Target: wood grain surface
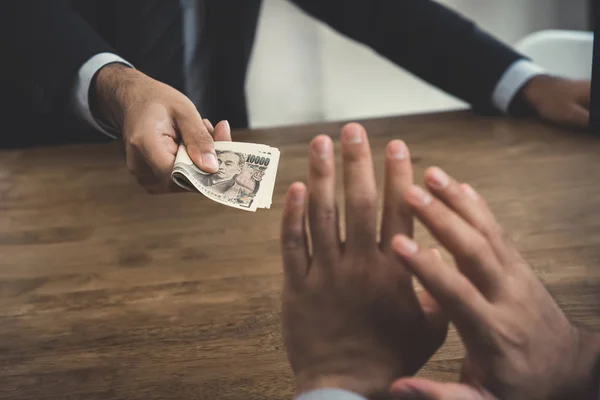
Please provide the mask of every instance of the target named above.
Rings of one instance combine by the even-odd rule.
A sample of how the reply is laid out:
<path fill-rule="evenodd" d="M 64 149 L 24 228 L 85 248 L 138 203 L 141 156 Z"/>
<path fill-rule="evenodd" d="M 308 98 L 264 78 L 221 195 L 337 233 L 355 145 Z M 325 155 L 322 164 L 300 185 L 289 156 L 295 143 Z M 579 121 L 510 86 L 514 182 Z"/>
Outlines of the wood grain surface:
<path fill-rule="evenodd" d="M 118 143 L 20 150 L 0 152 L 0 399 L 32 399 L 140 399 L 215 399 L 274 400 L 290 398 L 294 389 L 280 335 L 279 314 L 281 271 L 278 236 L 283 196 L 289 184 L 307 177 L 307 142 L 319 132 L 338 138 L 342 123 L 234 132 L 234 140 L 257 142 L 279 147 L 282 153 L 272 209 L 249 213 L 218 205 L 197 194 L 150 196 L 142 190 L 124 167 L 123 153 Z M 393 138 L 403 138 L 411 149 L 418 182 L 426 166 L 437 165 L 478 189 L 571 319 L 579 325 L 600 330 L 600 140 L 592 135 L 563 131 L 534 122 L 480 117 L 464 112 L 365 120 L 374 152 L 377 175 L 381 183 L 384 145 Z M 420 374 L 445 380 L 455 379 L 463 352 L 459 338 L 452 331 L 447 342 Z M 418 225 L 417 238 L 432 243 Z"/>

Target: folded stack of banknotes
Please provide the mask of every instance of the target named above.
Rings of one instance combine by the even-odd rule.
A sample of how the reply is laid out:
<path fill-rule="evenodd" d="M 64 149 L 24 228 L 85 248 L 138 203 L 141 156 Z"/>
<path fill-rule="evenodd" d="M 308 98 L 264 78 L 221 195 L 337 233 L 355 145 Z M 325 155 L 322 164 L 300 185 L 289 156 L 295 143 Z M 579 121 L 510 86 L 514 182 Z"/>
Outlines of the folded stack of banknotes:
<path fill-rule="evenodd" d="M 179 147 L 172 174 L 172 178 L 176 184 L 187 190 L 200 192 L 214 201 L 236 208 L 253 212 L 260 208 L 270 208 L 278 167 L 280 153 L 278 149 L 266 145 L 236 142 L 215 142 L 215 146 L 219 167 L 218 171 L 210 174 L 203 171 L 193 164 L 183 144 Z"/>

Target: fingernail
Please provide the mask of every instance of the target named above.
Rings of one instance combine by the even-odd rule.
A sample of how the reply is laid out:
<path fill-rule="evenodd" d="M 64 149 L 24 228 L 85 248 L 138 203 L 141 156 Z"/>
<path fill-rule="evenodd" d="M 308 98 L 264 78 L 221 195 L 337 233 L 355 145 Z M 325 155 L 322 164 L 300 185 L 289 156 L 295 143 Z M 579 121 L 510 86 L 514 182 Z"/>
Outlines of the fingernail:
<path fill-rule="evenodd" d="M 427 182 L 429 186 L 435 189 L 441 190 L 448 186 L 450 179 L 448 175 L 441 169 L 437 167 L 433 167 L 430 171 L 428 182 Z"/>
<path fill-rule="evenodd" d="M 300 190 L 299 187 L 294 187 L 290 194 L 291 198 L 291 199 L 294 204 L 299 205 L 304 204 L 305 197 L 305 193 L 304 190 Z"/>
<path fill-rule="evenodd" d="M 439 250 L 434 248 L 433 250 L 432 248 L 432 251 L 437 260 L 442 260 L 442 258 L 441 254 Z"/>
<path fill-rule="evenodd" d="M 225 120 L 224 123 L 226 126 L 227 131 L 229 131 L 230 133 L 231 129 L 230 125 L 228 121 L 229 120 Z"/>
<path fill-rule="evenodd" d="M 325 160 L 330 158 L 331 150 L 331 141 L 325 138 L 319 138 L 319 139 L 315 141 L 313 149 L 314 154 L 320 159 Z"/>
<path fill-rule="evenodd" d="M 346 130 L 345 135 L 346 142 L 352 144 L 357 144 L 362 142 L 362 130 L 358 128 L 354 127 Z"/>
<path fill-rule="evenodd" d="M 397 251 L 403 255 L 408 256 L 415 254 L 418 251 L 419 247 L 417 243 L 411 239 L 405 236 L 397 236 L 394 240 L 394 246 Z"/>
<path fill-rule="evenodd" d="M 431 195 L 425 191 L 425 190 L 418 186 L 414 186 L 407 192 L 407 199 L 414 205 L 428 205 L 431 203 L 432 199 Z"/>
<path fill-rule="evenodd" d="M 461 188 L 465 191 L 466 194 L 474 200 L 478 200 L 479 196 L 476 191 L 472 188 L 472 186 L 466 183 L 462 183 L 464 184 L 461 184 Z"/>
<path fill-rule="evenodd" d="M 406 159 L 408 153 L 406 144 L 402 141 L 398 140 L 396 141 L 392 141 L 390 145 L 390 147 L 391 157 L 397 160 L 402 160 Z"/>
<path fill-rule="evenodd" d="M 216 155 L 213 153 L 204 153 L 202 156 L 202 163 L 205 167 L 213 169 L 218 169 L 218 163 Z"/>
<path fill-rule="evenodd" d="M 205 124 L 207 124 L 211 130 L 214 130 L 214 127 L 210 121 L 211 120 L 205 119 L 204 120 Z"/>

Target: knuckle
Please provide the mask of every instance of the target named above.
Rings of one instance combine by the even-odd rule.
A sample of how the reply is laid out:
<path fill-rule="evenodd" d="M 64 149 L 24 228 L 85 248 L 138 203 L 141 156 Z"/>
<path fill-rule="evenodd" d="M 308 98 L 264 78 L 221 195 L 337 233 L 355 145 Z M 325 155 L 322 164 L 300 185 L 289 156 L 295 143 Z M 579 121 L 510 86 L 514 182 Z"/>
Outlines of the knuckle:
<path fill-rule="evenodd" d="M 555 111 L 554 106 L 550 104 L 550 105 L 545 104 L 541 106 L 540 107 L 538 111 L 539 115 L 544 119 L 549 120 L 551 120 L 557 117 L 557 113 Z"/>
<path fill-rule="evenodd" d="M 487 258 L 491 250 L 489 244 L 485 240 L 481 239 L 473 240 L 465 251 L 465 257 L 470 260 L 476 260 L 478 261 Z"/>
<path fill-rule="evenodd" d="M 284 252 L 291 252 L 299 250 L 304 247 L 304 242 L 301 235 L 297 232 L 289 233 L 284 236 L 282 242 L 281 241 L 282 247 Z"/>
<path fill-rule="evenodd" d="M 315 213 L 315 219 L 321 223 L 325 223 L 327 224 L 335 222 L 337 219 L 337 211 L 335 207 L 330 206 L 320 207 L 316 208 Z"/>
<path fill-rule="evenodd" d="M 489 220 L 483 221 L 480 220 L 472 222 L 472 226 L 478 231 L 486 238 L 490 240 L 502 239 L 505 235 L 502 228 L 495 223 Z"/>
<path fill-rule="evenodd" d="M 371 211 L 377 208 L 377 200 L 376 196 L 365 195 L 360 193 L 359 195 L 355 195 L 350 197 L 350 204 L 352 204 L 352 207 L 359 209 L 363 213 Z"/>
<path fill-rule="evenodd" d="M 310 175 L 312 179 L 316 182 L 326 182 L 325 178 L 326 179 L 332 177 L 333 168 L 326 163 L 320 162 L 311 162 L 309 166 L 310 170 Z"/>
<path fill-rule="evenodd" d="M 202 126 L 197 126 L 195 131 L 193 135 L 195 141 L 200 144 L 210 144 L 214 141 L 212 137 L 205 126 L 202 123 Z"/>
<path fill-rule="evenodd" d="M 203 129 L 199 127 L 195 127 L 193 131 L 189 132 L 186 136 L 186 134 L 182 134 L 183 142 L 188 146 L 195 146 L 202 149 L 212 146 L 213 142 L 213 139 L 206 129 L 207 128 Z"/>
<path fill-rule="evenodd" d="M 285 231 L 282 237 L 282 248 L 284 252 L 289 252 L 296 251 L 304 248 L 304 243 L 303 236 L 301 230 L 297 229 L 290 229 Z"/>
<path fill-rule="evenodd" d="M 193 102 L 189 98 L 178 91 L 175 90 L 171 98 L 170 107 L 171 112 L 176 116 L 185 115 L 191 112 L 198 112 Z"/>
<path fill-rule="evenodd" d="M 141 150 L 143 147 L 143 139 L 142 135 L 138 134 L 134 134 L 130 136 L 129 136 L 126 141 L 126 145 L 131 148 L 137 150 Z"/>
<path fill-rule="evenodd" d="M 501 227 L 500 228 L 499 226 L 494 235 L 495 239 L 499 240 L 502 243 L 508 246 L 515 247 L 516 247 L 516 244 L 514 240 L 510 234 Z"/>
<path fill-rule="evenodd" d="M 524 349 L 528 347 L 530 342 L 530 338 L 525 329 L 517 324 L 502 319 L 502 323 L 496 323 L 493 330 L 495 338 L 498 342 L 504 346 L 508 345 L 513 348 L 520 349 Z"/>
<path fill-rule="evenodd" d="M 183 113 L 187 113 L 191 112 L 198 113 L 198 111 L 194 103 L 186 96 L 178 92 L 180 94 L 179 99 L 179 105 L 181 109 L 179 110 Z"/>
<path fill-rule="evenodd" d="M 369 161 L 368 157 L 370 150 L 368 147 L 360 146 L 356 146 L 358 147 L 351 150 L 342 149 L 343 153 L 344 161 L 349 165 L 358 169 L 364 169 L 369 167 Z"/>
<path fill-rule="evenodd" d="M 566 115 L 565 117 L 568 121 L 576 123 L 577 122 L 582 119 L 581 118 L 581 112 L 575 106 L 571 106 L 565 111 Z"/>

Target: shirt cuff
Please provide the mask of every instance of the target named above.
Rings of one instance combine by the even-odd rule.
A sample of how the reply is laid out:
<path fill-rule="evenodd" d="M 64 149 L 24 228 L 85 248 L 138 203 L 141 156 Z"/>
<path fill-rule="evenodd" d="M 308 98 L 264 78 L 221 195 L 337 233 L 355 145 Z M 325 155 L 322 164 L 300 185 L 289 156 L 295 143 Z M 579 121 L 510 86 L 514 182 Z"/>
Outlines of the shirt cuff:
<path fill-rule="evenodd" d="M 295 399 L 298 400 L 368 400 L 363 397 L 354 393 L 347 391 L 339 389 L 320 389 L 315 391 L 306 392 Z"/>
<path fill-rule="evenodd" d="M 543 68 L 528 60 L 521 59 L 514 62 L 504 73 L 498 82 L 492 94 L 492 104 L 499 110 L 507 114 L 511 103 L 514 97 L 525 84 L 534 77 L 546 73 Z"/>
<path fill-rule="evenodd" d="M 71 96 L 73 109 L 76 115 L 93 128 L 115 139 L 116 135 L 94 118 L 91 111 L 89 103 L 89 93 L 91 84 L 94 77 L 100 69 L 109 64 L 114 63 L 121 63 L 133 68 L 131 64 L 122 58 L 115 54 L 109 53 L 100 53 L 93 56 L 81 66 L 76 76 Z"/>

